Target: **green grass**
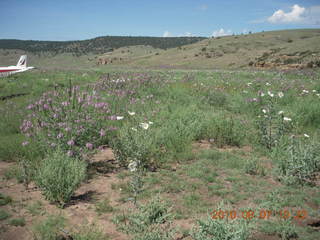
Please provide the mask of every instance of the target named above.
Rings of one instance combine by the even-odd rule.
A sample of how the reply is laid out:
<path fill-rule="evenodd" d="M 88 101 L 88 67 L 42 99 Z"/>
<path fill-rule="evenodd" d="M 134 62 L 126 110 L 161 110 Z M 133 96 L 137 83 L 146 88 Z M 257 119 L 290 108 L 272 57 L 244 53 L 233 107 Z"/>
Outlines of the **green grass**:
<path fill-rule="evenodd" d="M 44 213 L 43 204 L 42 202 L 38 200 L 38 201 L 35 202 L 28 205 L 26 208 L 31 215 L 36 216 L 40 215 Z"/>
<path fill-rule="evenodd" d="M 22 227 L 26 225 L 25 219 L 22 217 L 20 218 L 14 218 L 10 219 L 9 224 L 13 226 L 20 226 Z"/>
<path fill-rule="evenodd" d="M 98 215 L 122 211 L 123 203 L 127 204 L 132 195 L 132 190 L 128 185 L 132 173 L 125 170 L 130 161 L 141 160 L 145 169 L 143 192 L 138 197 L 138 203 L 142 206 L 156 193 L 170 200 L 178 219 L 198 219 L 206 214 L 220 199 L 228 202 L 232 208 L 236 209 L 253 207 L 257 209 L 280 210 L 286 208 L 291 209 L 305 209 L 316 219 L 320 215 L 310 207 L 318 208 L 320 204 L 317 186 L 295 184 L 288 186 L 281 182 L 277 170 L 281 159 L 276 157 L 275 149 L 268 149 L 260 143 L 261 136 L 255 123 L 265 106 L 251 100 L 258 97 L 258 91 L 277 93 L 282 90 L 285 96 L 276 102 L 276 111 L 284 111 L 285 116 L 292 118 L 294 129 L 284 137 L 294 135 L 309 145 L 309 141 L 318 141 L 320 134 L 318 127 L 318 105 L 319 97 L 310 91 L 315 88 L 319 89 L 320 72 L 316 71 L 307 74 L 301 71 L 297 73 L 234 71 L 140 71 L 110 71 L 111 79 L 126 78 L 137 80 L 127 81 L 115 86 L 113 90 L 134 91 L 130 96 L 111 96 L 104 88 L 99 94 L 108 101 L 115 114 L 125 118 L 114 123 L 119 130 L 112 132 L 112 148 L 122 166 L 117 173 L 117 182 L 111 185 L 111 190 L 120 194 L 116 210 L 107 199 L 100 198 L 95 201 L 94 209 Z M 44 73 L 33 73 L 22 75 L 17 75 L 17 79 L 9 78 L 1 86 L 6 94 L 19 93 L 26 89 L 30 91 L 30 95 L 13 98 L 8 102 L 0 102 L 1 112 L 4 117 L 1 121 L 2 146 L 0 150 L 1 161 L 14 161 L 19 163 L 5 172 L 4 177 L 21 179 L 22 171 L 20 163 L 34 163 L 28 169 L 34 170 L 31 181 L 41 173 L 41 185 L 48 199 L 67 202 L 83 178 L 73 184 L 72 189 L 64 189 L 71 184 L 59 180 L 59 184 L 55 183 L 59 178 L 65 180 L 65 174 L 73 168 L 67 166 L 72 158 L 61 156 L 50 157 L 38 150 L 37 146 L 27 145 L 24 149 L 20 143 L 26 140 L 19 131 L 19 126 L 25 114 L 25 108 L 29 102 L 38 99 L 43 92 L 54 89 L 53 84 L 57 83 L 67 87 L 69 77 L 81 85 L 84 90 L 87 83 L 105 77 L 102 72 L 93 72 L 87 77 L 75 72 L 50 72 Z M 283 222 L 275 224 L 253 222 L 259 233 L 275 235 L 281 238 L 291 238 L 294 232 L 310 240 L 316 234 L 307 227 L 298 228 Z M 61 219 L 52 218 L 43 222 L 36 232 L 39 239 L 55 239 L 59 234 L 58 227 L 64 226 Z M 27 206 L 27 211 L 35 218 L 44 213 L 44 207 L 37 201 Z M 318 165 L 319 154 L 316 147 L 312 152 L 316 170 Z M 5 196 L 1 194 L 0 201 L 4 205 L 11 203 Z M 281 139 L 280 151 L 290 142 Z M 143 129 L 140 124 L 150 122 L 149 129 Z M 301 95 L 302 84 L 309 94 Z M 292 172 L 296 173 L 295 165 L 290 166 Z M 204 226 L 211 228 L 211 222 L 207 222 Z M 128 111 L 137 113 L 131 117 Z M 43 77 L 50 80 L 41 82 Z M 74 174 L 81 172 L 75 168 Z M 53 164 L 55 158 L 60 160 Z M 297 39 L 292 37 L 294 44 Z M 311 138 L 304 137 L 307 133 Z M 104 175 L 110 173 L 98 173 Z"/>
<path fill-rule="evenodd" d="M 109 213 L 114 211 L 114 209 L 111 205 L 109 199 L 105 199 L 100 201 L 95 204 L 95 210 L 98 214 L 99 215 L 106 214 L 104 213 Z"/>
<path fill-rule="evenodd" d="M 8 204 L 12 202 L 12 198 L 9 196 L 5 195 L 1 193 L 0 194 L 0 206 L 3 206 Z"/>
<path fill-rule="evenodd" d="M 0 221 L 4 220 L 10 217 L 11 216 L 8 212 L 3 209 L 0 209 Z"/>

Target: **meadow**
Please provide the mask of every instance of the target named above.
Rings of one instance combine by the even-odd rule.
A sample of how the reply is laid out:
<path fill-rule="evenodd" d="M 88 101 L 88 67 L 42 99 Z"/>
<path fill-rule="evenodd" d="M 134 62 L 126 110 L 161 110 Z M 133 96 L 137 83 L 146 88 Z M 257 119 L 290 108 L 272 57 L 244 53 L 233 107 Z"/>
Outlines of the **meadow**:
<path fill-rule="evenodd" d="M 99 71 L 35 71 L 0 79 L 0 171 L 2 182 L 0 189 L 0 239 L 93 239 L 130 239 L 141 240 L 192 239 L 196 240 L 223 239 L 319 239 L 320 213 L 320 148 L 319 144 L 320 104 L 320 70 L 270 71 L 240 70 L 110 70 Z"/>

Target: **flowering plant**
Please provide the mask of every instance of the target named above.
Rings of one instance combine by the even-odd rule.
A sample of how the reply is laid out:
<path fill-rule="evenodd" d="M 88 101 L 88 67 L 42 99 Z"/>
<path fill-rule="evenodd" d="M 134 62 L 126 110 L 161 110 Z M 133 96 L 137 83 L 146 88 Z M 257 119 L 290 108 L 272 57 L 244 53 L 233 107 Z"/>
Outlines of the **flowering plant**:
<path fill-rule="evenodd" d="M 105 98 L 99 95 L 96 91 L 92 90 L 81 91 L 78 86 L 70 87 L 67 89 L 61 89 L 44 93 L 40 99 L 27 107 L 30 112 L 23 121 L 20 128 L 23 133 L 33 141 L 38 141 L 38 143 L 47 149 L 53 149 L 58 147 L 64 151 L 70 156 L 76 156 L 99 147 L 101 145 L 108 143 L 112 131 L 116 129 L 117 122 L 123 118 L 119 116 L 112 115 L 109 105 Z M 22 144 L 27 145 L 29 141 L 27 141 Z"/>

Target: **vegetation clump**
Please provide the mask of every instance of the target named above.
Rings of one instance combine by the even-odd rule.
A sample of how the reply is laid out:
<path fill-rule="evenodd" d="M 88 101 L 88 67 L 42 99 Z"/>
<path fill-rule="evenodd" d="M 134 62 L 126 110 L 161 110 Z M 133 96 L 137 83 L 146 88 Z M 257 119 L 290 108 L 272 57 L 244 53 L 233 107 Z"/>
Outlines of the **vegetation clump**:
<path fill-rule="evenodd" d="M 42 162 L 36 174 L 35 179 L 36 183 L 42 190 L 47 199 L 54 202 L 58 202 L 63 207 L 71 198 L 75 190 L 84 179 L 86 175 L 86 163 L 76 158 L 72 158 L 68 156 L 60 150 L 58 150 L 48 155 Z"/>

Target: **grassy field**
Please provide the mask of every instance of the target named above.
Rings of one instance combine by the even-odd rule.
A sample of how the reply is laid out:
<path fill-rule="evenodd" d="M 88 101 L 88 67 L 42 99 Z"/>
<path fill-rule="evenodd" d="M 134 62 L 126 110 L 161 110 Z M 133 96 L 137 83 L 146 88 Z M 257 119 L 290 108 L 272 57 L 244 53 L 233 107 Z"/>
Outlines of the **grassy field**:
<path fill-rule="evenodd" d="M 88 71 L 65 71 L 51 70 L 30 72 L 1 79 L 0 86 L 0 136 L 0 171 L 2 182 L 0 189 L 0 239 L 118 239 L 196 239 L 319 239 L 320 175 L 319 127 L 320 121 L 320 71 L 301 71 L 281 72 L 240 70 L 236 71 L 222 70 L 213 71 L 195 70 L 145 70 L 125 71 L 96 69 Z"/>

